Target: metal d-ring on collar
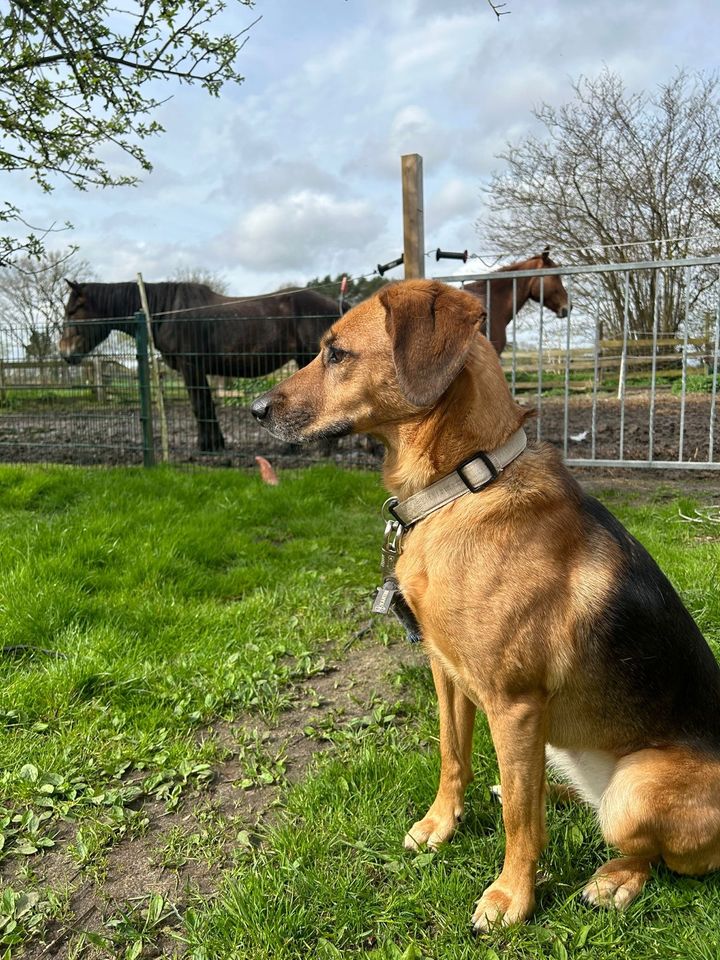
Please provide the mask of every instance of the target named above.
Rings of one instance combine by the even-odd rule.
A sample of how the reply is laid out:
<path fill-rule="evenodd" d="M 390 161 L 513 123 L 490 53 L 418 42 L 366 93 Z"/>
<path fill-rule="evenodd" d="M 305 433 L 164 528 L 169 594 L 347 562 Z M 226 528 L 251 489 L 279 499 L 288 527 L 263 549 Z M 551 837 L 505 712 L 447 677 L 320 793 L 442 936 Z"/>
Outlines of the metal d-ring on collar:
<path fill-rule="evenodd" d="M 398 585 L 395 573 L 397 561 L 402 551 L 402 543 L 406 529 L 404 525 L 391 514 L 392 507 L 399 502 L 397 498 L 391 497 L 384 502 L 382 509 L 382 516 L 385 521 L 385 528 L 381 552 L 381 564 L 382 586 L 378 589 L 372 608 L 372 612 L 384 614 L 388 612 L 392 606 L 395 595 L 398 591 Z"/>
<path fill-rule="evenodd" d="M 399 501 L 397 497 L 389 497 L 383 504 L 381 511 L 382 518 L 385 522 L 385 527 L 383 543 L 383 551 L 399 556 L 402 551 L 402 543 L 406 529 L 403 523 L 392 512 L 394 507 L 398 505 Z"/>

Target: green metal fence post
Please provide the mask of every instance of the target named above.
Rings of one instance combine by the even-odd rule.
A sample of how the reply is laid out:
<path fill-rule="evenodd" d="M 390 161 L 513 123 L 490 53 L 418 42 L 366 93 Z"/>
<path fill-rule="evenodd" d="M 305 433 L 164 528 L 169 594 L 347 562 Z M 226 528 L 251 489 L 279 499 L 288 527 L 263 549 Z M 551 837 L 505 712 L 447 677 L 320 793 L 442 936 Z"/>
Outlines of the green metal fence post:
<path fill-rule="evenodd" d="M 154 451 L 152 410 L 150 386 L 150 377 L 147 324 L 144 313 L 140 311 L 135 314 L 136 328 L 135 333 L 140 405 L 140 415 L 143 443 L 143 463 L 145 467 L 152 467 L 155 462 Z"/>

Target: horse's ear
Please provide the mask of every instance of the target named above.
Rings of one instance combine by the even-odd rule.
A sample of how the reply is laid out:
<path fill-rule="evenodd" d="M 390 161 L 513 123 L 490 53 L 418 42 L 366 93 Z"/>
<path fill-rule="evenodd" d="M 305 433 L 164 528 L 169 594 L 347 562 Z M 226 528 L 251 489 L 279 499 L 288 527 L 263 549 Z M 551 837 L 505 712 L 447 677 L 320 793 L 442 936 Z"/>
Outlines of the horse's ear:
<path fill-rule="evenodd" d="M 464 366 L 468 352 L 486 312 L 482 301 L 471 294 L 435 281 L 418 280 L 390 284 L 380 292 L 379 298 L 386 311 L 386 328 L 392 344 L 393 358 L 400 388 L 406 398 L 413 404 L 420 407 L 432 405 L 439 399 Z"/>
<path fill-rule="evenodd" d="M 542 255 L 543 262 L 548 263 L 550 259 L 550 247 L 546 246 L 542 252 L 541 257 Z"/>
<path fill-rule="evenodd" d="M 67 278 L 64 278 L 66 282 L 72 291 L 79 295 L 83 289 L 80 284 Z"/>

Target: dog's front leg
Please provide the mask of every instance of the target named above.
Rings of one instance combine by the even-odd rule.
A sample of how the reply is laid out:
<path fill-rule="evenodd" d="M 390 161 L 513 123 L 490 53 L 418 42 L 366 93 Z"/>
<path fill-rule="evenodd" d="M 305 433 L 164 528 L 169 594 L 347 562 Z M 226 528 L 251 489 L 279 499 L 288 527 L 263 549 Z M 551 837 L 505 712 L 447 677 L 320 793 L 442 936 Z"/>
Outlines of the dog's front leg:
<path fill-rule="evenodd" d="M 441 770 L 438 791 L 434 801 L 423 819 L 415 823 L 405 837 L 404 846 L 409 849 L 418 849 L 420 845 L 425 844 L 432 849 L 449 840 L 462 816 L 464 808 L 464 796 L 467 785 L 472 780 L 471 757 L 473 730 L 476 707 L 452 681 L 439 663 L 432 658 L 431 664 L 439 705 Z"/>
<path fill-rule="evenodd" d="M 509 924 L 527 919 L 533 911 L 537 862 L 545 842 L 544 788 L 546 727 L 546 704 L 543 696 L 528 696 L 513 698 L 503 696 L 490 698 L 486 705 L 490 728 L 499 764 L 503 803 L 503 818 L 506 834 L 506 850 L 503 868 L 497 880 L 486 889 L 478 903 L 472 918 L 473 928 L 477 931 L 489 929 L 495 923 Z"/>

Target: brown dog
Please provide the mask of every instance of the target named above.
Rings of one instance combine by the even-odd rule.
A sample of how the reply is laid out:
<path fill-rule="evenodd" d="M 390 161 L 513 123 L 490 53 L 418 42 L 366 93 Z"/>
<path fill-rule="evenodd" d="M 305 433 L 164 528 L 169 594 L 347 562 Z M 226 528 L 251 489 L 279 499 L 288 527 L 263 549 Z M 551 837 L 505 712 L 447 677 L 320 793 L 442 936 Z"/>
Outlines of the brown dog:
<path fill-rule="evenodd" d="M 450 839 L 462 814 L 466 786 L 471 779 L 471 744 L 476 707 L 486 712 L 499 764 L 507 842 L 503 871 L 481 896 L 472 918 L 475 929 L 527 919 L 533 910 L 536 867 L 545 840 L 544 773 L 546 759 L 569 779 L 576 793 L 595 806 L 603 835 L 622 855 L 601 866 L 583 891 L 589 902 L 624 907 L 640 892 L 654 863 L 660 860 L 679 873 L 700 874 L 720 867 L 720 669 L 692 618 L 650 556 L 598 502 L 583 494 L 550 446 L 532 444 L 485 489 L 460 497 L 414 525 L 406 534 L 396 573 L 402 594 L 419 623 L 439 696 L 441 772 L 437 799 L 406 836 L 406 846 L 436 845 Z M 525 415 L 513 401 L 494 350 L 479 332 L 483 306 L 471 295 L 429 280 L 393 284 L 340 319 L 324 337 L 318 358 L 253 403 L 253 414 L 276 436 L 291 443 L 364 431 L 380 437 L 387 449 L 383 480 L 391 492 L 402 501 L 453 470 L 477 451 L 497 451 L 521 425 Z"/>

